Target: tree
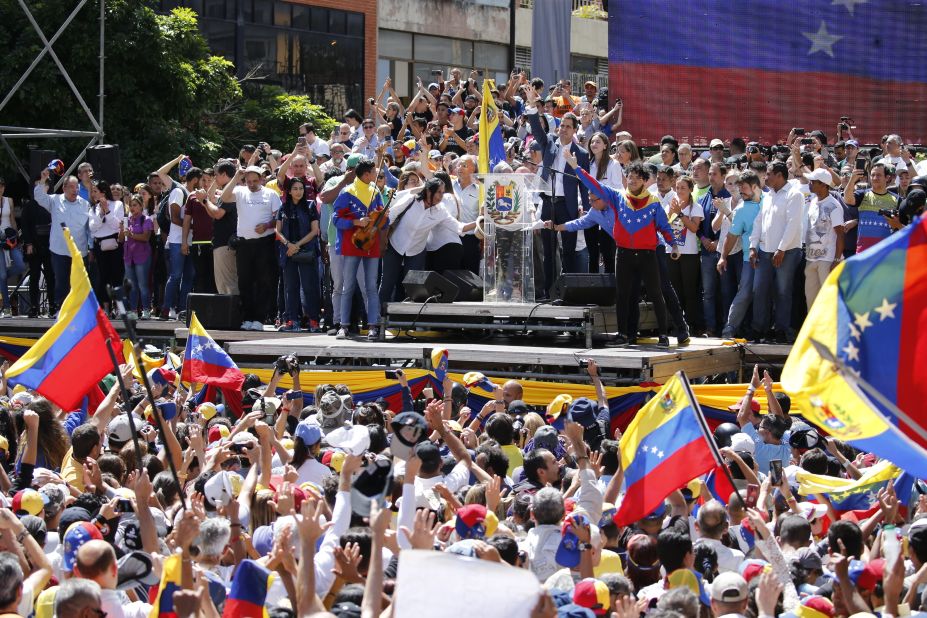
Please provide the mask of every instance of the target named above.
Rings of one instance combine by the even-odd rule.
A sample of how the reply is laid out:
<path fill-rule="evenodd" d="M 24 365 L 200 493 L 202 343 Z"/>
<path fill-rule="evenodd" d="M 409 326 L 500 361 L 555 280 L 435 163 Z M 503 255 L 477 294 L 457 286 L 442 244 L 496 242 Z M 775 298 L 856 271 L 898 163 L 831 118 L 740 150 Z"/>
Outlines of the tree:
<path fill-rule="evenodd" d="M 304 96 L 287 95 L 280 88 L 236 80 L 234 66 L 226 59 L 211 54 L 192 9 L 178 8 L 165 15 L 156 13 L 150 0 L 106 0 L 105 143 L 119 144 L 125 182 L 132 185 L 145 179 L 146 174 L 181 152 L 190 155 L 195 164 L 205 168 L 222 155 L 234 155 L 243 144 L 265 141 L 286 152 L 293 148 L 299 123 L 313 121 L 323 136 L 335 122 Z M 45 57 L 0 114 L 7 125 L 93 131 L 93 127 L 50 58 Z M 97 113 L 99 0 L 90 0 L 53 47 L 93 113 Z M 0 67 L 0 92 L 6 93 L 41 49 L 41 43 L 15 0 L 0 0 L 0 48 L 8 50 Z M 29 6 L 47 37 L 51 37 L 70 11 L 62 11 L 61 0 L 31 0 Z M 35 140 L 40 147 L 55 149 L 67 163 L 79 154 L 85 142 L 78 139 Z M 17 156 L 27 158 L 26 144 L 16 142 Z M 7 153 L 0 154 L 3 167 L 11 166 Z"/>

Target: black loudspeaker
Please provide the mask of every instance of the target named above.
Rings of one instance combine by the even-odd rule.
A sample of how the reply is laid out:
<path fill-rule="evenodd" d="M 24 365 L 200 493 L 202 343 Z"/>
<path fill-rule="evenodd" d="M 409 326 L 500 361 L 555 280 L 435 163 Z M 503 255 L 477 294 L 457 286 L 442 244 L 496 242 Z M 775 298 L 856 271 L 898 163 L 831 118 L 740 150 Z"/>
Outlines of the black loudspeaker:
<path fill-rule="evenodd" d="M 189 328 L 191 314 L 195 312 L 199 321 L 206 330 L 239 330 L 242 323 L 240 308 L 240 297 L 233 295 L 190 293 L 187 298 L 187 315 L 186 324 Z"/>
<path fill-rule="evenodd" d="M 38 180 L 41 173 L 48 165 L 51 161 L 59 158 L 56 152 L 51 150 L 44 150 L 34 149 L 29 151 L 29 172 L 31 181 Z"/>
<path fill-rule="evenodd" d="M 483 298 L 483 281 L 479 276 L 468 270 L 447 270 L 440 273 L 458 288 L 458 294 L 456 300 L 466 302 L 482 302 Z"/>
<path fill-rule="evenodd" d="M 118 145 L 99 145 L 88 148 L 86 154 L 86 161 L 90 163 L 93 167 L 94 173 L 94 178 L 100 180 L 105 180 L 110 184 L 122 184 L 121 161 Z"/>
<path fill-rule="evenodd" d="M 563 273 L 556 280 L 551 290 L 551 296 L 556 299 L 560 299 L 565 305 L 597 305 L 601 306 L 614 305 L 616 301 L 616 282 L 614 274 Z"/>
<path fill-rule="evenodd" d="M 414 270 L 408 272 L 403 282 L 406 294 L 413 302 L 425 302 L 432 297 L 436 297 L 431 302 L 450 303 L 455 301 L 459 292 L 458 287 L 446 278 L 434 271 L 418 271 Z"/>

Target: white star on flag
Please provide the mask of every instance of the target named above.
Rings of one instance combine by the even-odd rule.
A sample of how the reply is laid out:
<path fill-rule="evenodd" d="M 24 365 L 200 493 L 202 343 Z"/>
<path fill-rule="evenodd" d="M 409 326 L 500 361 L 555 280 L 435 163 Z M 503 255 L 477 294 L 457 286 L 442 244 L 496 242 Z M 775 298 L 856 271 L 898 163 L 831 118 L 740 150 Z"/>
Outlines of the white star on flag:
<path fill-rule="evenodd" d="M 803 36 L 812 42 L 812 46 L 808 52 L 809 55 L 819 52 L 823 52 L 832 58 L 834 57 L 833 48 L 834 44 L 844 37 L 839 35 L 832 35 L 827 31 L 827 27 L 825 21 L 821 20 L 819 28 L 817 32 L 802 32 Z"/>
<path fill-rule="evenodd" d="M 864 4 L 869 0 L 833 0 L 831 5 L 841 5 L 845 7 L 849 12 L 851 16 L 854 16 L 855 4 Z"/>
<path fill-rule="evenodd" d="M 881 322 L 889 318 L 895 318 L 894 310 L 897 306 L 897 303 L 889 303 L 887 298 L 883 298 L 882 305 L 874 309 L 875 312 L 879 313 Z"/>
<path fill-rule="evenodd" d="M 848 360 L 853 361 L 859 361 L 859 350 L 852 342 L 848 342 L 847 346 L 843 350 L 846 354 Z"/>
<path fill-rule="evenodd" d="M 870 312 L 865 313 L 861 314 L 854 313 L 855 317 L 855 322 L 859 329 L 861 333 L 865 332 L 865 329 L 873 325 L 869 318 Z"/>
<path fill-rule="evenodd" d="M 851 322 L 849 325 L 849 329 L 850 331 L 851 337 L 858 339 L 860 338 L 860 332 L 855 325 Z"/>

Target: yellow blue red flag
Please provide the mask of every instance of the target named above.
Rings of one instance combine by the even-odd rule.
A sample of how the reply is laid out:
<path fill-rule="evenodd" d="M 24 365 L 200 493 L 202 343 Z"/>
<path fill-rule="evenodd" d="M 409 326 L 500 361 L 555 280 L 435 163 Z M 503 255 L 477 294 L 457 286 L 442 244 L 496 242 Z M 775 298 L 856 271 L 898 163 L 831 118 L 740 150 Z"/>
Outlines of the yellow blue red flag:
<path fill-rule="evenodd" d="M 182 554 L 172 554 L 162 563 L 162 573 L 157 595 L 151 607 L 149 618 L 173 618 L 177 616 L 173 603 L 173 593 L 182 590 Z"/>
<path fill-rule="evenodd" d="M 637 414 L 621 438 L 619 448 L 622 466 L 625 471 L 626 494 L 613 520 L 619 525 L 628 525 L 641 519 L 658 507 L 667 496 L 693 479 L 714 469 L 719 463 L 706 435 L 697 405 L 690 396 L 684 376 L 677 373 L 661 389 Z"/>
<path fill-rule="evenodd" d="M 486 79 L 483 83 L 482 101 L 479 124 L 479 139 L 478 172 L 482 174 L 490 173 L 496 164 L 506 160 L 504 143 L 499 118 L 499 112 L 491 91 L 496 88 L 493 80 Z"/>
<path fill-rule="evenodd" d="M 106 344 L 108 338 L 119 362 L 123 361 L 121 340 L 95 297 L 81 255 L 68 230 L 64 228 L 63 233 L 71 255 L 70 290 L 62 305 L 56 322 L 31 348 L 10 367 L 6 375 L 11 385 L 21 384 L 36 391 L 64 410 L 71 410 L 78 406 L 82 398 L 105 376 L 114 370 Z"/>
<path fill-rule="evenodd" d="M 806 416 L 836 438 L 890 460 L 901 468 L 920 476 L 927 476 L 927 436 L 922 429 L 926 425 L 923 402 L 927 397 L 927 366 L 922 361 L 927 339 L 924 320 L 927 315 L 927 218 L 922 218 L 869 249 L 841 263 L 831 272 L 813 304 L 783 369 L 781 384 Z M 833 363 L 824 361 L 811 340 L 817 342 L 846 368 L 851 377 L 839 375 Z M 853 374 L 862 378 L 895 409 L 863 393 L 853 379 Z M 898 410 L 908 418 L 899 418 Z"/>

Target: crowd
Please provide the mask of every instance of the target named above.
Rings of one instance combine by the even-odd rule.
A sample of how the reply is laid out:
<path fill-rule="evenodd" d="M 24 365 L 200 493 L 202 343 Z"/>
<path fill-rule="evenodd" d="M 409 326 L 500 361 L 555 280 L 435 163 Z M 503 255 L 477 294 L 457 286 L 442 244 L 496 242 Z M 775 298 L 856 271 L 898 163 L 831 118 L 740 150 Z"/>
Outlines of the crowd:
<path fill-rule="evenodd" d="M 268 385 L 249 374 L 242 389 L 247 413 L 237 419 L 216 403 L 199 403 L 163 369 L 152 369 L 154 406 L 149 403 L 129 365 L 120 370 L 129 395 L 125 399 L 114 375 L 102 381 L 106 396 L 95 410 L 62 411 L 34 392 L 0 382 L 0 615 L 101 617 L 192 616 L 348 617 L 389 615 L 405 584 L 398 584 L 406 552 L 440 552 L 465 569 L 467 581 L 450 581 L 430 595 L 456 595 L 465 608 L 466 592 L 506 590 L 506 574 L 531 573 L 534 588 L 518 614 L 535 618 L 606 616 L 641 618 L 901 616 L 920 611 L 927 600 L 927 489 L 896 493 L 891 482 L 862 496 L 865 504 L 850 512 L 826 494 L 798 495 L 804 473 L 843 483 L 870 476 L 888 463 L 823 435 L 790 414 L 790 401 L 756 370 L 729 422 L 717 425 L 712 434 L 731 476 L 730 494 L 717 496 L 717 483 L 702 477 L 673 492 L 641 520 L 617 525 L 625 490 L 619 430 L 612 430 L 606 395 L 594 359 L 587 366 L 597 399 L 557 397 L 545 410 L 525 405 L 522 385 L 515 380 L 496 386 L 481 407 L 464 386 L 445 380 L 436 398 L 414 397 L 406 376 L 397 370 L 402 403 L 393 411 L 385 400 L 360 402 L 345 385 L 321 384 L 306 393 L 298 359 L 287 357 L 278 362 Z M 414 608 L 419 615 L 447 615 L 423 605 Z"/>
<path fill-rule="evenodd" d="M 419 81 L 416 94 L 405 107 L 387 80 L 377 98 L 368 100 L 366 116 L 350 109 L 326 141 L 311 123 L 300 126 L 295 149 L 285 154 L 262 141 L 201 169 L 182 154 L 130 187 L 97 180 L 87 162 L 52 195 L 47 171 L 37 180 L 34 197 L 24 205 L 20 235 L 9 198 L 0 200 L 0 223 L 7 237 L 0 277 L 21 276 L 28 261 L 31 314 L 39 312 L 39 271 L 47 281 L 49 313 L 53 313 L 68 289 L 68 257 L 60 227 L 68 225 L 86 256 L 98 297 L 109 308 L 108 286 L 131 281 L 129 304 L 143 318 L 176 319 L 185 309 L 190 291 L 240 295 L 245 329 L 326 330 L 343 338 L 365 323 L 370 337 L 377 338 L 381 304 L 405 298 L 401 283 L 408 270 L 481 269 L 480 194 L 476 177 L 482 95 L 475 72 L 466 80 L 458 69 L 426 86 Z M 578 97 L 567 80 L 550 86 L 515 72 L 506 84 L 492 90 L 507 155 L 492 171 L 539 175 L 549 188 L 536 196 L 535 217 L 548 223 L 536 231 L 540 267 L 535 269 L 537 301 L 545 301 L 559 272 L 616 273 L 619 344 L 636 342 L 641 283 L 658 316 L 660 345 L 669 345 L 670 329 L 682 345 L 694 334 L 789 342 L 830 269 L 842 259 L 877 243 L 923 206 L 927 163 L 917 161 L 899 135 L 885 135 L 878 147 L 864 148 L 854 139 L 849 118 L 841 117 L 833 141 L 822 131 L 795 128 L 777 145 L 714 138 L 704 153 L 665 135 L 656 154 L 644 159 L 631 134 L 620 130 L 624 113 L 620 98 L 612 101 L 590 81 Z M 6 285 L 2 287 L 5 316 L 11 305 Z"/>

